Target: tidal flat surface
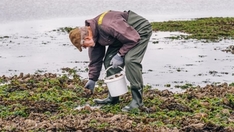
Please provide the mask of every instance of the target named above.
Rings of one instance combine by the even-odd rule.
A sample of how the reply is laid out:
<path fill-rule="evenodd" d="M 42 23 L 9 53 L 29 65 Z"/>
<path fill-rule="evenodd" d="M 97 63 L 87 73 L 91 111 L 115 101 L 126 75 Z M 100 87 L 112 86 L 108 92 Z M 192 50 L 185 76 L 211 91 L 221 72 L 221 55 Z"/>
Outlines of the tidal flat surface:
<path fill-rule="evenodd" d="M 66 67 L 78 69 L 79 73 L 83 78 L 87 78 L 87 70 L 88 60 L 87 51 L 80 53 L 72 46 L 67 36 L 64 32 L 54 31 L 62 27 L 69 27 L 80 26 L 84 24 L 84 20 L 92 18 L 101 13 L 107 10 L 132 10 L 147 18 L 150 22 L 174 20 L 187 20 L 195 18 L 212 17 L 234 17 L 234 2 L 229 0 L 208 0 L 204 1 L 200 0 L 193 1 L 183 0 L 179 0 L 175 1 L 171 0 L 164 1 L 158 0 L 146 0 L 143 2 L 140 0 L 134 0 L 134 2 L 128 0 L 121 2 L 117 0 L 105 0 L 101 1 L 89 0 L 49 0 L 34 1 L 28 0 L 16 1 L 2 0 L 0 4 L 0 30 L 0 75 L 7 75 L 12 76 L 16 74 L 25 73 L 45 72 L 60 73 L 62 68 Z M 233 73 L 233 54 L 220 51 L 233 44 L 233 40 L 226 40 L 216 43 L 204 43 L 200 41 L 192 40 L 171 40 L 166 37 L 179 34 L 175 32 L 155 32 L 153 34 L 143 61 L 143 74 L 145 85 L 149 84 L 158 89 L 169 89 L 173 91 L 177 91 L 176 85 L 182 85 L 189 83 L 195 85 L 202 85 L 220 82 L 224 82 L 231 83 L 234 78 Z M 98 6 L 103 8 L 95 8 Z M 104 76 L 102 72 L 101 78 Z"/>
<path fill-rule="evenodd" d="M 168 89 L 172 91 L 181 91 L 177 87 L 187 84 L 205 86 L 206 84 L 223 83 L 223 82 L 232 83 L 234 79 L 234 68 L 233 64 L 234 58 L 233 54 L 221 51 L 233 43 L 233 40 L 224 40 L 220 42 L 212 42 L 206 43 L 196 40 L 173 40 L 167 37 L 182 35 L 178 32 L 154 32 L 152 36 L 146 53 L 143 62 L 143 74 L 145 85 L 150 85 L 154 88 L 161 89 Z M 70 42 L 67 33 L 55 29 L 53 30 L 37 32 L 22 35 L 18 33 L 14 33 L 8 36 L 2 36 L 0 40 L 1 43 L 0 48 L 0 63 L 1 61 L 0 70 L 0 75 L 5 75 L 9 76 L 18 75 L 22 73 L 48 72 L 61 74 L 61 68 L 72 68 L 78 70 L 78 74 L 83 78 L 87 78 L 87 71 L 89 59 L 87 55 L 87 49 L 80 53 Z M 103 70 L 100 79 L 103 79 L 104 73 L 104 68 Z"/>

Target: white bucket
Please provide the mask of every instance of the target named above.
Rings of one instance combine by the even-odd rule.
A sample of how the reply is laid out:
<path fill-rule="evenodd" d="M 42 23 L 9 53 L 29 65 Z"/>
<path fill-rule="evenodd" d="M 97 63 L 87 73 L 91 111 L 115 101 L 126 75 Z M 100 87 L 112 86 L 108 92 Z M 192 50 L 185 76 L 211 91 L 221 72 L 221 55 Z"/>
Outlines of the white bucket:
<path fill-rule="evenodd" d="M 115 74 L 108 77 L 105 76 L 104 81 L 107 85 L 110 95 L 113 97 L 119 96 L 124 94 L 128 92 L 127 83 L 126 84 L 125 73 L 123 71 L 123 68 L 121 67 L 120 66 L 118 67 L 122 69 L 122 71 L 119 73 Z M 105 73 L 107 73 L 107 71 L 113 66 L 109 67 L 106 69 Z"/>

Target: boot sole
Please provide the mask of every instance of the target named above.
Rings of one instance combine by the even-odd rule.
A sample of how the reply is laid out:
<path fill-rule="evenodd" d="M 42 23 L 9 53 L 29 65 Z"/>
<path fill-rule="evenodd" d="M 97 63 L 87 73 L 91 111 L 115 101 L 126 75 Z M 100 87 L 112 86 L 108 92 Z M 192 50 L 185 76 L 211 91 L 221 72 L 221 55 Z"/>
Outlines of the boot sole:
<path fill-rule="evenodd" d="M 110 104 L 114 105 L 119 103 L 119 101 L 113 102 L 103 102 L 96 100 L 92 100 L 97 104 L 101 104 L 105 105 Z"/>

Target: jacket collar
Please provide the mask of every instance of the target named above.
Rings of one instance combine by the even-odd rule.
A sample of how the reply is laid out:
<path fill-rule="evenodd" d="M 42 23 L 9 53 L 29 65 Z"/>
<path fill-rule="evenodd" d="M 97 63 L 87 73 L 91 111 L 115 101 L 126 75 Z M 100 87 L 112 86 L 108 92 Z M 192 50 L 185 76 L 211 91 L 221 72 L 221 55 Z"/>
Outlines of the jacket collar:
<path fill-rule="evenodd" d="M 93 37 L 94 42 L 97 43 L 98 32 L 97 25 L 97 21 L 94 17 L 94 19 L 90 19 L 85 21 L 85 24 L 86 26 L 90 26 L 92 31 Z"/>

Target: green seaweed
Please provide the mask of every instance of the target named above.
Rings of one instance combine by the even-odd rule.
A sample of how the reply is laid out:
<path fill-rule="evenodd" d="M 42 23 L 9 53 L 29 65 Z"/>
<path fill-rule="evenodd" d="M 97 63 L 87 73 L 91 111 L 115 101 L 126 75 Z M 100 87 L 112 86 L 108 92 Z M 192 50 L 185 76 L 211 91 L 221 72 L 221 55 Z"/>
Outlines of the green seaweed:
<path fill-rule="evenodd" d="M 175 37 L 170 38 L 173 39 L 194 39 L 211 41 L 216 41 L 216 42 L 220 41 L 224 39 L 233 39 L 234 37 L 234 18 L 230 17 L 210 17 L 206 18 L 200 18 L 189 20 L 172 21 L 156 22 L 152 22 L 152 27 L 154 31 L 166 31 L 175 32 L 179 31 L 180 32 L 186 33 L 189 35 L 182 35 Z"/>

